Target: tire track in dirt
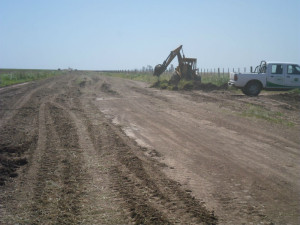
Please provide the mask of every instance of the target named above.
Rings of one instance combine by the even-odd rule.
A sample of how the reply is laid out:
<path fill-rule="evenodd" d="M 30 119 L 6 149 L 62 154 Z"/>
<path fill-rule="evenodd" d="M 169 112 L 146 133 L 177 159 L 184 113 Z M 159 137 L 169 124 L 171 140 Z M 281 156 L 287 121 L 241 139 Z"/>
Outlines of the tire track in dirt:
<path fill-rule="evenodd" d="M 18 120 L 23 121 L 18 125 L 23 129 L 27 126 L 31 125 L 31 131 L 23 138 L 30 140 L 30 137 L 39 137 L 30 145 L 37 145 L 30 148 L 28 152 L 24 148 L 23 155 L 25 152 L 29 162 L 28 166 L 21 170 L 22 176 L 14 183 L 9 183 L 4 190 L 5 192 L 0 196 L 3 202 L 7 202 L 5 207 L 0 209 L 3 216 L 0 220 L 5 221 L 5 224 L 18 223 L 39 223 L 46 218 L 57 217 L 57 221 L 68 221 L 65 215 L 67 211 L 71 211 L 70 208 L 76 211 L 70 202 L 66 203 L 65 196 L 72 195 L 72 191 L 77 189 L 72 187 L 67 187 L 74 185 L 73 178 L 74 178 L 73 171 L 77 171 L 68 166 L 70 160 L 74 160 L 75 165 L 81 165 L 73 158 L 73 153 L 68 152 L 64 147 L 60 147 L 62 142 L 69 143 L 62 135 L 63 140 L 61 142 L 57 132 L 61 127 L 56 127 L 50 126 L 49 122 L 53 116 L 51 118 L 50 108 L 52 108 L 52 114 L 64 115 L 68 118 L 63 111 L 55 113 L 58 110 L 51 107 L 51 103 L 57 94 L 63 91 L 62 86 L 65 84 L 68 77 L 60 77 L 59 86 L 53 86 L 54 82 L 49 81 L 36 91 L 32 91 L 27 101 L 18 111 L 14 116 L 8 120 L 6 125 L 2 129 L 13 127 Z M 66 120 L 57 116 L 62 120 L 51 122 L 61 124 L 68 124 L 68 122 L 62 123 Z M 9 140 L 10 144 L 15 144 L 20 142 L 21 140 L 14 138 L 13 140 Z M 35 110 L 24 114 L 24 108 L 29 108 Z M 66 191 L 68 194 L 56 192 L 58 187 L 62 187 L 61 191 Z M 59 213 L 53 213 L 56 208 L 60 209 Z M 55 203 L 55 197 L 61 201 Z M 11 135 L 11 132 L 7 131 L 7 135 Z M 17 131 L 17 136 L 20 136 L 19 131 Z M 77 212 L 71 215 L 77 215 Z M 73 199 L 68 197 L 67 199 Z"/>
<path fill-rule="evenodd" d="M 160 163 L 150 158 L 143 156 L 143 149 L 137 146 L 135 142 L 127 137 L 119 128 L 107 121 L 103 115 L 102 120 L 104 125 L 101 131 L 101 151 L 106 153 L 109 161 L 115 162 L 111 167 L 110 171 L 113 183 L 113 187 L 123 199 L 126 208 L 129 209 L 130 217 L 138 224 L 142 223 L 151 224 L 162 223 L 166 224 L 171 223 L 199 223 L 203 222 L 209 224 L 213 224 L 217 222 L 216 217 L 205 209 L 203 205 L 196 200 L 187 192 L 183 191 L 178 183 L 169 179 L 160 171 L 163 167 Z"/>
<path fill-rule="evenodd" d="M 106 163 L 102 160 L 96 157 L 99 164 L 100 161 L 103 167 L 104 165 L 108 171 L 108 174 L 106 174 L 106 178 L 102 177 L 102 178 L 106 179 L 112 174 L 114 174 L 113 183 L 106 181 L 109 186 L 109 188 L 113 187 L 119 195 L 121 192 L 121 197 L 124 197 L 124 195 L 135 196 L 131 198 L 131 196 L 124 206 L 131 215 L 129 220 L 133 220 L 135 223 L 139 224 L 142 222 L 147 222 L 147 224 L 151 224 L 159 222 L 166 224 L 170 223 L 166 219 L 162 219 L 161 213 L 156 209 L 151 207 L 143 202 L 148 201 L 145 197 L 141 195 L 137 197 L 134 193 L 135 193 L 135 186 L 132 186 L 129 191 L 128 188 L 130 182 L 123 183 L 124 179 L 127 180 L 127 176 L 120 177 L 122 171 L 118 171 L 118 167 L 114 166 L 115 162 L 113 152 L 120 150 L 113 145 L 114 141 L 115 142 L 114 138 L 119 138 L 113 133 L 107 133 L 106 127 L 110 125 L 103 121 L 104 115 L 101 115 L 101 118 L 93 116 L 93 111 L 96 115 L 100 113 L 95 110 L 93 110 L 85 104 L 85 110 L 89 113 L 86 115 L 81 115 L 83 119 L 79 120 L 76 120 L 78 124 L 78 128 L 82 131 L 81 134 L 90 133 L 87 135 L 83 135 L 81 142 L 83 146 L 86 145 L 96 145 L 97 150 L 101 157 L 105 159 Z M 115 221 L 119 221 L 118 224 L 123 223 L 127 220 L 120 221 L 120 218 L 116 218 L 116 215 L 112 216 Z M 95 157 L 95 153 L 90 150 L 95 151 L 95 149 L 88 147 L 89 151 L 88 150 L 89 154 Z M 94 165 L 95 158 L 91 159 L 89 155 L 89 165 Z M 88 128 L 84 129 L 85 126 L 79 121 L 84 121 Z M 136 213 L 142 206 L 143 208 L 142 212 Z M 89 136 L 89 134 L 93 138 L 83 138 Z M 94 124 L 99 124 L 99 122 L 101 126 L 93 125 Z M 76 111 L 77 116 L 80 112 Z M 96 135 L 99 131 L 100 135 Z M 128 210 L 128 203 L 130 206 Z M 77 104 L 81 104 L 78 101 Z M 108 138 L 112 136 L 112 139 Z M 106 164 L 108 160 L 109 164 Z M 104 91 L 107 92 L 106 88 Z M 111 93 L 115 94 L 114 92 Z"/>
<path fill-rule="evenodd" d="M 82 221 L 81 216 L 81 208 L 80 204 L 82 192 L 82 181 L 84 174 L 82 171 L 82 152 L 79 147 L 78 136 L 75 124 L 70 118 L 69 113 L 62 109 L 55 106 L 51 108 L 50 112 L 54 119 L 54 123 L 60 126 L 56 126 L 56 132 L 58 133 L 60 144 L 63 148 L 62 150 L 63 156 L 61 159 L 62 167 L 61 179 L 63 184 L 62 188 L 60 192 L 60 199 L 58 205 L 59 215 L 57 221 L 58 224 L 73 224 Z"/>
<path fill-rule="evenodd" d="M 90 81 L 80 87 L 75 81 L 83 75 L 78 75 L 62 77 L 43 83 L 41 87 L 35 91 L 24 90 L 26 102 L 18 112 L 10 118 L 6 117 L 6 126 L 15 126 L 14 120 L 25 120 L 20 124 L 20 128 L 27 126 L 33 129 L 30 134 L 21 138 L 35 137 L 35 142 L 26 154 L 29 164 L 20 171 L 20 177 L 1 189 L 6 191 L 0 194 L 1 203 L 0 208 L 0 222 L 6 224 L 120 224 L 128 223 L 141 224 L 171 224 L 175 223 L 188 224 L 217 224 L 217 218 L 202 205 L 198 200 L 194 199 L 188 191 L 184 191 L 178 183 L 170 179 L 162 172 L 164 165 L 144 154 L 145 149 L 141 148 L 122 132 L 121 128 L 111 123 L 99 110 L 94 104 L 93 88 L 102 86 L 98 79 L 92 79 L 98 82 L 93 86 Z M 117 94 L 108 89 L 104 86 L 103 91 L 107 94 Z M 8 131 L 8 135 L 13 133 Z"/>
<path fill-rule="evenodd" d="M 106 93 L 98 92 L 97 105 L 106 116 L 129 130 L 134 138 L 142 140 L 159 151 L 164 156 L 161 161 L 169 165 L 171 169 L 165 169 L 166 173 L 188 187 L 198 199 L 204 199 L 210 208 L 214 208 L 220 217 L 220 223 L 255 223 L 268 224 L 275 220 L 280 224 L 289 222 L 294 225 L 297 219 L 296 212 L 299 206 L 296 200 L 298 185 L 296 181 L 299 177 L 297 161 L 299 157 L 299 140 L 296 136 L 299 132 L 295 129 L 249 119 L 241 118 L 225 108 L 227 103 L 229 108 L 233 107 L 234 100 L 226 101 L 229 93 L 212 93 L 199 97 L 199 103 L 185 100 L 185 93 L 152 90 L 140 91 L 130 82 L 111 78 L 105 81 L 122 94 L 123 99 L 113 99 Z M 136 92 L 136 98 L 131 99 L 132 92 Z M 246 99 L 236 104 L 247 104 Z M 251 97 L 249 104 L 257 100 Z M 136 87 L 143 86 L 135 83 Z M 191 96 L 188 96 L 187 100 L 191 100 Z M 273 106 L 274 102 L 267 103 Z M 165 96 L 169 101 L 164 101 Z"/>
<path fill-rule="evenodd" d="M 138 224 L 143 223 L 149 224 L 200 223 L 215 224 L 217 221 L 216 217 L 205 209 L 204 206 L 192 197 L 189 192 L 183 191 L 178 183 L 169 179 L 160 171 L 164 166 L 155 160 L 144 156 L 143 149 L 136 145 L 135 141 L 130 139 L 117 127 L 107 120 L 91 102 L 88 96 L 82 98 L 84 107 L 79 106 L 77 107 L 71 106 L 71 108 L 82 108 L 85 112 L 83 116 L 86 126 L 96 150 L 100 153 L 102 158 L 107 162 L 106 166 L 109 172 L 111 182 L 111 186 L 116 192 L 123 199 L 121 204 L 129 214 L 131 220 Z M 115 95 L 115 92 L 107 91 L 107 88 L 100 88 L 107 95 Z M 74 111 L 77 116 L 81 111 Z M 85 88 L 81 90 L 85 93 Z"/>
<path fill-rule="evenodd" d="M 91 133 L 88 132 L 87 124 L 91 125 L 90 120 L 84 115 L 83 111 L 79 110 L 70 111 L 70 115 L 74 122 L 76 126 L 79 139 L 79 143 L 80 147 L 83 151 L 84 169 L 87 173 L 85 180 L 83 185 L 85 190 L 84 203 L 87 207 L 82 209 L 83 219 L 88 224 L 118 224 L 125 223 L 126 219 L 121 210 L 118 206 L 119 202 L 113 199 L 114 193 L 112 193 L 109 184 L 110 184 L 108 176 L 106 167 L 107 167 L 106 163 L 103 159 L 96 150 L 92 141 Z M 78 109 L 82 109 L 80 106 Z"/>
<path fill-rule="evenodd" d="M 34 192 L 31 221 L 38 224 L 42 221 L 51 221 L 52 224 L 72 224 L 77 223 L 82 220 L 81 215 L 81 208 L 80 203 L 82 195 L 82 180 L 84 176 L 84 171 L 82 171 L 82 151 L 79 147 L 77 130 L 74 122 L 70 118 L 69 111 L 54 102 L 58 95 L 65 95 L 57 93 L 45 102 L 44 111 L 42 107 L 41 114 L 44 114 L 44 120 L 42 115 L 40 122 L 46 126 L 40 125 L 40 147 L 39 151 L 42 151 L 40 166 L 38 170 Z M 70 79 L 67 82 L 67 87 L 69 87 Z M 68 102 L 68 98 L 63 102 Z M 60 85 L 65 83 L 61 81 Z"/>
<path fill-rule="evenodd" d="M 84 171 L 84 176 L 82 184 L 83 196 L 81 203 L 82 207 L 81 209 L 82 221 L 88 224 L 122 224 L 128 221 L 124 215 L 124 211 L 119 207 L 119 200 L 115 198 L 116 194 L 111 191 L 109 177 L 107 170 L 109 166 L 103 158 L 99 149 L 102 143 L 97 142 L 99 145 L 97 151 L 94 145 L 96 137 L 95 136 L 102 128 L 97 126 L 97 128 L 94 133 L 90 131 L 94 124 L 98 124 L 99 121 L 89 119 L 87 115 L 97 114 L 97 112 L 91 112 L 82 105 L 80 100 L 81 92 L 76 85 L 74 80 L 68 83 L 68 88 L 65 93 L 57 96 L 53 104 L 64 109 L 69 113 L 70 117 L 76 128 L 79 146 L 82 152 L 82 171 Z M 79 84 L 80 87 L 84 87 L 90 83 L 89 81 L 86 85 Z M 86 80 L 83 76 L 79 78 Z"/>
<path fill-rule="evenodd" d="M 37 176 L 34 186 L 34 194 L 32 208 L 32 216 L 31 220 L 37 224 L 43 221 L 55 221 L 59 213 L 54 213 L 58 207 L 59 197 L 59 189 L 61 189 L 62 184 L 60 181 L 59 175 L 62 169 L 58 166 L 62 156 L 55 145 L 55 143 L 59 138 L 53 126 L 50 125 L 54 123 L 50 115 L 49 108 L 51 105 L 47 104 L 46 109 L 45 115 L 47 119 L 47 123 L 45 124 L 46 130 L 46 135 L 45 148 L 42 154 L 38 169 Z M 51 138 L 49 141 L 49 136 Z"/>
<path fill-rule="evenodd" d="M 51 78 L 46 80 L 40 81 L 42 82 L 38 84 L 36 83 L 31 83 L 25 86 L 19 86 L 15 88 L 17 89 L 9 89 L 3 93 L 1 93 L 9 96 L 11 92 L 13 94 L 11 95 L 16 95 L 17 93 L 17 96 L 12 96 L 15 98 L 17 97 L 17 99 L 11 106 L 11 101 L 8 108 L 8 106 L 2 106 L 1 112 L 2 110 L 4 111 L 2 115 L 2 117 L 0 121 L 0 127 L 4 126 L 9 120 L 13 118 L 20 109 L 24 108 L 24 107 L 32 98 L 32 96 L 39 91 L 43 89 L 49 89 L 49 86 L 53 85 L 55 81 Z"/>
<path fill-rule="evenodd" d="M 37 144 L 38 131 L 37 127 L 39 110 L 41 104 L 52 96 L 53 90 L 49 88 L 47 88 L 55 83 L 53 78 L 41 81 L 41 88 L 35 83 L 28 84 L 27 86 L 19 87 L 18 92 L 23 94 L 23 97 L 20 99 L 13 96 L 13 93 L 10 92 L 5 95 L 1 96 L 0 100 L 7 99 L 2 101 L 0 110 L 8 115 L 1 118 L 0 133 L 0 151 L 1 163 L 5 162 L 6 159 L 8 162 L 4 169 L 12 172 L 18 168 L 14 167 L 14 163 L 13 161 L 22 155 L 22 157 L 25 153 L 27 158 L 32 157 L 35 147 L 33 146 Z M 12 112 L 10 110 L 7 111 L 11 104 L 17 106 L 20 101 L 25 98 L 25 101 Z M 59 78 L 62 84 L 67 78 L 67 76 L 63 76 Z M 56 94 L 60 92 L 59 87 L 54 89 L 58 92 L 54 92 Z M 1 175 L 3 175 L 3 171 L 1 171 Z M 4 175 L 4 181 L 6 180 Z"/>

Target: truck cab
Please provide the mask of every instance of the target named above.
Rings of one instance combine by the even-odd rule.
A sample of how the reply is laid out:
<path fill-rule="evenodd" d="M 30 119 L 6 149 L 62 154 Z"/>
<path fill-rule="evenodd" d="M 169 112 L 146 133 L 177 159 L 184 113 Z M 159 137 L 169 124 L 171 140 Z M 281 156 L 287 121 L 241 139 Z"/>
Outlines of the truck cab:
<path fill-rule="evenodd" d="M 294 63 L 270 62 L 262 61 L 260 65 L 256 67 L 255 71 L 250 73 L 230 73 L 230 80 L 228 83 L 229 86 L 233 86 L 242 90 L 244 94 L 251 96 L 257 96 L 262 89 L 267 90 L 286 90 L 296 88 L 300 88 L 300 66 Z"/>

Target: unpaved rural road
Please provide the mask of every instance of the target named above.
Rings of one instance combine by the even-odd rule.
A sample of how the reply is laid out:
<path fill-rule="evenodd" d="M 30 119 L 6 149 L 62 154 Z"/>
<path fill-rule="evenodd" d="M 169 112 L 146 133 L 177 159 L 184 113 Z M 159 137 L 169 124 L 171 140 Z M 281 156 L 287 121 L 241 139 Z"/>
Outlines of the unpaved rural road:
<path fill-rule="evenodd" d="M 145 83 L 103 76 L 98 73 L 77 71 L 59 77 L 12 87 L 0 89 L 0 224 L 180 224 L 300 224 L 300 184 L 299 95 L 288 95 L 277 93 L 265 94 L 252 98 L 224 90 L 181 92 L 154 89 Z M 254 109 L 261 111 L 257 117 L 248 117 L 246 113 Z M 271 113 L 276 118 L 258 118 L 262 113 Z"/>

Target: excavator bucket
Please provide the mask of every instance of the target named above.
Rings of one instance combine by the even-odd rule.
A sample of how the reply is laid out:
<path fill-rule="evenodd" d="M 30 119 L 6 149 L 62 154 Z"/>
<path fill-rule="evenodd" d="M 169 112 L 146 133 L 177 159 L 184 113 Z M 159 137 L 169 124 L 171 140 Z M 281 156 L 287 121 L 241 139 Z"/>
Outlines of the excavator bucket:
<path fill-rule="evenodd" d="M 159 64 L 155 66 L 153 75 L 156 76 L 160 76 L 165 70 L 166 69 L 164 65 L 160 64 Z"/>

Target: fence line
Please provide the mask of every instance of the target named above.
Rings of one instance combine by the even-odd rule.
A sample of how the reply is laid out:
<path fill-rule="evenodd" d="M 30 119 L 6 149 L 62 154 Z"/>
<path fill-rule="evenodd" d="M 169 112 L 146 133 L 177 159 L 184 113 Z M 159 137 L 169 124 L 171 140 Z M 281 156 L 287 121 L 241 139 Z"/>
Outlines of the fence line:
<path fill-rule="evenodd" d="M 219 68 L 201 68 L 199 69 L 199 73 L 202 75 L 216 75 L 214 74 L 223 75 L 227 75 L 231 72 L 240 73 L 244 73 L 249 72 L 249 74 L 252 70 L 252 66 L 248 71 L 246 67 L 240 68 L 241 67 L 235 68 L 223 68 L 217 67 Z"/>
<path fill-rule="evenodd" d="M 220 67 L 216 68 L 199 68 L 199 73 L 202 75 L 217 75 L 215 74 L 222 75 L 229 75 L 230 72 L 242 73 L 246 73 L 246 72 L 250 73 L 252 71 L 252 67 L 250 67 L 247 71 L 247 68 L 245 67 L 240 68 L 242 67 L 231 68 L 227 67 L 228 68 L 223 67 Z M 132 70 L 101 70 L 97 72 L 105 72 L 126 73 L 135 73 L 133 74 L 142 73 L 147 74 L 151 73 L 152 75 L 153 71 L 153 67 L 152 69 L 146 70 L 140 70 L 136 69 Z M 173 73 L 173 71 L 165 71 L 165 73 Z"/>

